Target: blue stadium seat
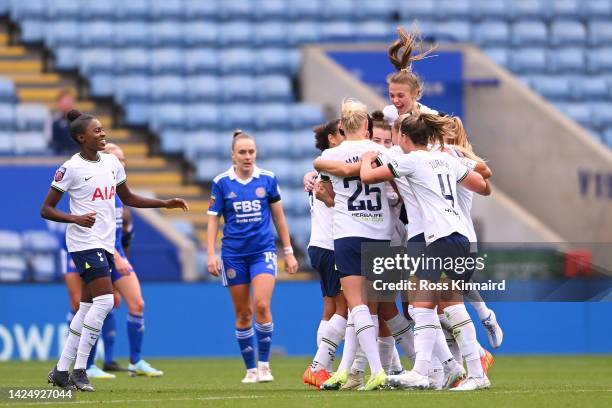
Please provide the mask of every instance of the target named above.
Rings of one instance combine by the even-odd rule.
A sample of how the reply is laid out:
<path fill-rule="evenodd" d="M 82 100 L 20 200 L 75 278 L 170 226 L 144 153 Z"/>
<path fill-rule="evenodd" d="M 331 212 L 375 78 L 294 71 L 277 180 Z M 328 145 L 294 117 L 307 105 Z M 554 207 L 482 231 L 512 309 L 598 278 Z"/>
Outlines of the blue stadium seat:
<path fill-rule="evenodd" d="M 219 15 L 222 19 L 227 20 L 247 20 L 251 18 L 254 13 L 254 5 L 252 1 L 221 1 L 218 3 L 219 11 Z"/>
<path fill-rule="evenodd" d="M 206 20 L 216 20 L 219 14 L 219 9 L 218 5 L 217 0 L 210 0 L 206 1 L 198 0 L 184 0 L 184 18 L 187 20 L 193 20 L 197 21 Z"/>
<path fill-rule="evenodd" d="M 579 73 L 584 71 L 586 66 L 586 56 L 584 48 L 561 48 L 563 49 L 551 50 L 549 53 L 550 62 L 549 71 L 559 73 Z"/>
<path fill-rule="evenodd" d="M 79 50 L 74 47 L 59 47 L 54 50 L 54 54 L 55 68 L 59 70 L 68 70 L 77 69 L 79 62 Z"/>
<path fill-rule="evenodd" d="M 255 57 L 255 53 L 249 48 L 232 48 L 220 51 L 219 64 L 222 73 L 227 74 L 251 74 L 255 69 L 255 64 L 258 62 Z"/>
<path fill-rule="evenodd" d="M 214 102 L 220 99 L 221 93 L 221 86 L 218 76 L 202 76 L 188 77 L 187 81 L 186 98 L 188 102 Z"/>
<path fill-rule="evenodd" d="M 287 159 L 280 158 L 276 158 L 272 159 L 266 158 L 265 160 L 261 160 L 258 165 L 261 168 L 273 172 L 278 180 L 281 190 L 283 185 L 288 185 L 290 178 L 291 171 L 293 164 L 291 160 Z M 281 192 L 281 199 L 282 197 L 282 190 Z"/>
<path fill-rule="evenodd" d="M 161 1 L 152 1 L 150 6 L 149 15 L 153 20 L 175 20 L 179 21 L 183 19 L 184 10 L 183 10 L 185 6 L 182 0 L 165 0 Z"/>
<path fill-rule="evenodd" d="M 150 26 L 143 22 L 119 22 L 114 25 L 115 29 L 114 36 L 114 44 L 119 47 L 147 47 L 149 43 L 150 33 Z"/>
<path fill-rule="evenodd" d="M 220 25 L 220 33 L 218 45 L 221 47 L 242 46 L 252 46 L 254 35 L 253 26 L 250 22 L 244 21 L 236 21 L 234 22 L 230 22 Z"/>
<path fill-rule="evenodd" d="M 99 74 L 88 77 L 89 83 L 89 92 L 90 96 L 95 97 L 114 97 L 115 80 L 115 76 L 112 74 Z"/>
<path fill-rule="evenodd" d="M 255 106 L 255 122 L 258 129 L 263 130 L 283 129 L 287 129 L 287 124 L 290 123 L 291 117 L 291 113 L 286 104 L 259 104 Z"/>
<path fill-rule="evenodd" d="M 224 76 L 221 80 L 221 95 L 224 101 L 229 102 L 252 102 L 255 98 L 256 93 L 255 84 L 255 78 L 251 76 L 239 75 L 231 75 L 229 76 Z"/>
<path fill-rule="evenodd" d="M 507 2 L 503 0 L 472 0 L 472 11 L 477 18 L 481 19 L 504 20 L 508 18 L 509 11 Z"/>
<path fill-rule="evenodd" d="M 321 106 L 317 105 L 301 103 L 299 104 L 294 104 L 291 108 L 291 122 L 294 128 L 297 129 L 308 127 L 309 129 L 313 126 L 324 122 L 324 118 Z"/>
<path fill-rule="evenodd" d="M 605 100 L 610 98 L 610 91 L 608 81 L 605 77 L 589 76 L 584 76 L 580 77 L 575 77 L 572 83 L 572 91 L 574 99 L 583 100 Z"/>
<path fill-rule="evenodd" d="M 546 18 L 547 14 L 547 5 L 543 3 L 546 0 L 521 0 L 519 1 L 509 1 L 510 8 L 510 12 L 513 18 L 518 19 L 533 19 L 542 20 Z"/>
<path fill-rule="evenodd" d="M 46 23 L 41 20 L 24 20 L 20 25 L 21 30 L 20 41 L 24 43 L 35 43 L 44 41 L 45 36 L 46 32 Z"/>
<path fill-rule="evenodd" d="M 25 248 L 30 251 L 36 251 L 40 252 L 51 251 L 56 251 L 60 249 L 60 244 L 56 234 L 46 230 L 27 230 L 22 233 L 22 241 Z"/>
<path fill-rule="evenodd" d="M 53 1 L 49 1 L 46 8 L 47 12 L 47 17 L 49 21 L 67 20 L 71 20 L 75 21 L 79 18 L 80 12 L 80 4 L 79 0 L 55 0 Z"/>
<path fill-rule="evenodd" d="M 322 40 L 329 42 L 347 42 L 352 41 L 356 38 L 357 28 L 354 22 L 350 21 L 331 21 L 321 25 L 321 36 Z"/>
<path fill-rule="evenodd" d="M 151 105 L 145 102 L 135 102 L 131 103 L 124 104 L 125 120 L 126 124 L 134 126 L 146 126 L 149 122 L 149 118 L 151 115 Z"/>
<path fill-rule="evenodd" d="M 219 127 L 223 121 L 227 120 L 224 110 L 219 108 L 219 105 L 213 104 L 189 104 L 186 108 L 186 124 L 188 129 L 195 131 L 200 131 L 213 129 Z"/>
<path fill-rule="evenodd" d="M 507 48 L 490 48 L 488 49 L 483 49 L 486 55 L 490 58 L 497 64 L 505 67 L 509 67 L 509 52 Z"/>
<path fill-rule="evenodd" d="M 80 41 L 81 46 L 88 47 L 111 47 L 114 42 L 114 38 L 113 34 L 115 30 L 114 25 L 110 22 L 92 22 L 87 24 L 86 29 L 82 30 Z"/>
<path fill-rule="evenodd" d="M 157 75 L 164 74 L 174 74 L 178 75 L 183 74 L 184 68 L 184 57 L 182 49 L 170 48 L 160 48 L 158 49 L 153 49 L 151 53 L 152 72 Z"/>
<path fill-rule="evenodd" d="M 597 128 L 601 129 L 612 126 L 612 103 L 608 102 L 591 102 L 590 105 L 593 115 L 593 123 Z"/>
<path fill-rule="evenodd" d="M 587 35 L 585 26 L 580 21 L 556 21 L 551 24 L 550 33 L 550 43 L 554 46 L 562 46 L 583 45 L 586 43 Z"/>
<path fill-rule="evenodd" d="M 14 82 L 6 78 L 0 76 L 0 102 L 5 103 L 9 102 L 12 103 L 16 101 L 16 97 L 15 88 Z"/>
<path fill-rule="evenodd" d="M 555 0 L 551 1 L 546 5 L 548 9 L 548 13 L 552 19 L 574 19 L 581 18 L 583 14 L 582 9 L 584 6 L 584 1 L 572 0 Z"/>
<path fill-rule="evenodd" d="M 435 29 L 434 34 L 438 41 L 465 42 L 469 42 L 472 38 L 471 34 L 471 30 L 470 23 L 466 22 L 458 21 L 454 21 L 450 22 L 443 22 L 437 23 Z"/>
<path fill-rule="evenodd" d="M 587 65 L 589 72 L 593 73 L 604 72 L 612 72 L 612 46 L 607 48 L 589 49 L 587 56 Z"/>
<path fill-rule="evenodd" d="M 14 105 L 12 104 L 0 104 L 0 129 L 5 131 L 10 130 L 10 131 L 14 130 L 15 126 L 15 115 L 16 117 Z"/>
<path fill-rule="evenodd" d="M 214 49 L 194 49 L 190 50 L 186 50 L 184 54 L 185 56 L 185 67 L 186 73 L 192 75 L 206 73 L 215 73 L 219 71 L 220 64 L 221 64 L 218 52 Z"/>
<path fill-rule="evenodd" d="M 371 42 L 378 42 L 387 41 L 393 38 L 395 32 L 391 28 L 387 22 L 379 21 L 366 21 L 359 24 L 359 28 L 356 33 L 356 37 L 358 41 Z"/>
<path fill-rule="evenodd" d="M 503 21 L 485 21 L 475 26 L 473 33 L 473 41 L 480 46 L 504 46 L 509 43 L 510 35 L 510 30 L 508 24 Z"/>
<path fill-rule="evenodd" d="M 388 23 L 399 11 L 399 3 L 394 0 L 378 0 L 374 2 L 370 1 L 361 1 L 357 3 L 357 7 L 355 9 L 356 17 L 363 20 L 374 20 Z"/>
<path fill-rule="evenodd" d="M 288 0 L 287 6 L 289 13 L 291 19 L 296 20 L 312 20 L 321 19 L 323 15 L 323 5 L 321 0 L 312 0 L 308 1 L 298 0 Z"/>
<path fill-rule="evenodd" d="M 612 45 L 612 21 L 592 21 L 588 23 L 588 39 L 589 45 L 594 46 L 607 46 Z"/>
<path fill-rule="evenodd" d="M 298 246 L 305 249 L 309 242 L 310 238 L 310 228 L 311 224 L 310 217 L 298 217 L 289 221 L 289 228 L 291 233 L 292 241 Z"/>
<path fill-rule="evenodd" d="M 473 9 L 471 5 L 469 0 L 439 0 L 436 5 L 437 13 L 437 17 L 441 19 L 446 19 L 469 20 L 473 13 Z"/>
<path fill-rule="evenodd" d="M 325 2 L 325 6 L 322 8 L 322 12 L 323 18 L 328 20 L 343 21 L 350 21 L 355 20 L 356 16 L 356 10 L 358 6 L 354 0 L 335 0 L 333 1 Z"/>
<path fill-rule="evenodd" d="M 22 257 L 14 256 L 7 257 L 0 257 L 0 282 L 14 282 L 25 281 L 27 278 L 27 268 L 26 261 Z"/>
<path fill-rule="evenodd" d="M 288 45 L 287 24 L 279 22 L 268 22 L 266 23 L 260 23 L 255 25 L 254 30 L 254 34 L 253 45 L 260 47 L 273 47 L 278 46 L 283 47 Z"/>
<path fill-rule="evenodd" d="M 548 99 L 559 101 L 569 100 L 572 96 L 571 84 L 572 82 L 571 78 L 562 76 L 534 76 L 529 78 L 530 86 L 541 95 Z"/>
<path fill-rule="evenodd" d="M 152 112 L 150 112 L 150 128 L 155 132 L 160 133 L 170 129 L 184 129 L 186 126 L 185 110 L 183 105 L 179 104 L 172 104 L 165 103 L 161 104 L 152 105 Z"/>
<path fill-rule="evenodd" d="M 203 21 L 193 21 L 195 22 L 184 23 L 184 42 L 186 46 L 190 47 L 211 46 L 215 46 L 219 38 L 219 29 L 217 24 L 213 22 Z"/>
<path fill-rule="evenodd" d="M 15 151 L 17 154 L 28 155 L 34 154 L 39 155 L 45 155 L 50 154 L 44 135 L 39 129 L 38 131 L 28 132 L 19 132 L 15 133 Z"/>
<path fill-rule="evenodd" d="M 156 103 L 164 103 L 175 102 L 179 103 L 185 101 L 186 89 L 185 79 L 179 76 L 167 76 L 153 77 L 151 81 L 151 93 L 152 101 Z"/>
<path fill-rule="evenodd" d="M 537 48 L 526 48 L 522 49 L 518 49 L 513 51 L 510 56 L 510 68 L 517 73 L 537 73 L 546 71 L 548 63 L 546 50 Z"/>
<path fill-rule="evenodd" d="M 189 238 L 193 238 L 195 234 L 195 229 L 192 223 L 188 221 L 182 220 L 172 220 L 171 223 L 174 227 L 175 228 L 184 235 Z"/>
<path fill-rule="evenodd" d="M 238 128 L 243 129 L 251 129 L 255 127 L 255 111 L 256 107 L 251 104 L 234 103 L 223 105 L 220 109 L 220 120 L 217 124 L 217 126 L 225 130 L 232 131 Z"/>
<path fill-rule="evenodd" d="M 58 257 L 54 254 L 41 254 L 35 253 L 28 256 L 28 260 L 32 268 L 33 278 L 35 282 L 50 282 L 54 280 L 56 271 L 58 268 Z"/>
<path fill-rule="evenodd" d="M 196 169 L 196 180 L 201 181 L 212 181 L 215 177 L 221 173 L 227 170 L 226 161 L 213 157 L 207 157 L 209 158 L 202 159 L 197 162 Z"/>
<path fill-rule="evenodd" d="M 82 19 L 94 21 L 113 21 L 115 18 L 116 0 L 107 0 L 103 1 L 95 0 L 81 0 L 83 1 L 82 5 L 80 9 L 80 16 Z"/>
<path fill-rule="evenodd" d="M 0 230 L 0 254 L 6 255 L 7 254 L 12 254 L 21 252 L 24 248 L 23 240 L 19 233 L 9 230 Z"/>
<path fill-rule="evenodd" d="M 293 94 L 291 84 L 289 80 L 286 76 L 278 75 L 269 75 L 260 77 L 255 80 L 256 92 L 256 97 L 258 101 L 265 102 L 290 102 L 293 98 Z"/>
<path fill-rule="evenodd" d="M 276 157 L 281 158 L 287 158 L 287 153 L 291 147 L 290 141 L 287 132 L 281 131 L 263 131 L 257 133 L 256 139 L 258 148 L 258 152 L 261 152 L 261 157 L 265 157 L 267 159 Z"/>
<path fill-rule="evenodd" d="M 16 126 L 18 131 L 37 131 L 42 133 L 44 131 L 45 127 L 50 119 L 50 113 L 46 105 L 31 103 L 17 105 L 15 112 L 16 114 Z"/>
<path fill-rule="evenodd" d="M 583 6 L 583 10 L 586 18 L 591 19 L 600 19 L 604 20 L 608 19 L 612 17 L 612 3 L 608 0 L 587 0 Z"/>
<path fill-rule="evenodd" d="M 430 20 L 437 17 L 436 3 L 432 0 L 408 0 L 410 1 L 400 2 L 399 5 L 399 11 L 400 15 L 403 20 L 408 20 L 421 19 Z"/>
<path fill-rule="evenodd" d="M 14 149 L 14 138 L 12 132 L 0 131 L 0 155 L 5 155 L 12 154 Z"/>
<path fill-rule="evenodd" d="M 275 20 L 282 21 L 286 21 L 290 18 L 289 8 L 286 2 L 282 0 L 256 0 L 254 7 L 254 14 L 256 19 L 260 21 L 268 21 Z"/>
<path fill-rule="evenodd" d="M 294 161 L 294 165 L 292 168 L 292 185 L 300 190 L 303 195 L 301 199 L 308 199 L 308 194 L 305 193 L 303 189 L 303 177 L 305 173 L 309 172 L 314 170 L 312 165 L 313 159 L 317 156 L 307 156 Z M 308 204 L 305 208 L 309 210 Z"/>
<path fill-rule="evenodd" d="M 148 74 L 150 71 L 150 54 L 148 50 L 140 48 L 126 48 L 128 49 L 123 49 L 117 52 L 115 56 L 117 62 L 116 67 L 116 73 L 124 74 Z"/>
<path fill-rule="evenodd" d="M 593 122 L 593 116 L 592 112 L 590 108 L 587 104 L 578 104 L 574 102 L 567 103 L 557 103 L 556 105 L 560 111 L 581 125 L 586 127 L 590 127 Z"/>
<path fill-rule="evenodd" d="M 38 20 L 44 20 L 46 17 L 47 9 L 47 5 L 45 0 L 29 0 L 27 1 L 13 0 L 11 6 L 11 17 L 18 21 L 22 21 L 27 19 Z"/>
<path fill-rule="evenodd" d="M 129 1 L 118 1 L 116 9 L 116 17 L 123 20 L 143 21 L 147 21 L 149 16 L 149 9 L 150 7 L 149 0 L 131 0 Z"/>
<path fill-rule="evenodd" d="M 288 30 L 288 40 L 292 46 L 298 46 L 305 43 L 315 43 L 320 41 L 322 37 L 320 29 L 320 24 L 317 22 L 301 21 L 297 21 L 289 25 Z"/>
<path fill-rule="evenodd" d="M 548 41 L 548 35 L 546 26 L 543 22 L 537 21 L 519 21 L 521 22 L 514 23 L 512 27 L 512 42 L 514 46 L 531 46 L 546 45 Z"/>
<path fill-rule="evenodd" d="M 199 159 L 216 155 L 219 143 L 219 135 L 213 132 L 202 130 L 185 133 L 184 152 L 186 158 L 194 163 Z"/>
<path fill-rule="evenodd" d="M 80 34 L 81 36 L 80 24 L 75 22 L 61 21 L 62 22 L 47 23 L 47 28 L 45 38 L 46 45 L 52 48 L 60 46 L 78 46 L 80 42 Z"/>
<path fill-rule="evenodd" d="M 173 21 L 164 21 L 150 24 L 150 32 L 151 34 L 150 43 L 152 47 L 181 47 L 183 44 L 183 27 L 182 23 Z"/>
<path fill-rule="evenodd" d="M 310 158 L 314 159 L 318 155 L 320 154 L 320 151 L 315 148 L 315 142 L 314 133 L 310 130 L 298 130 L 293 132 L 291 138 L 292 148 L 292 154 L 294 158 Z"/>
<path fill-rule="evenodd" d="M 123 104 L 128 104 L 136 102 L 139 103 L 148 102 L 151 97 L 151 84 L 149 76 L 139 75 L 130 75 L 128 76 L 117 76 L 115 84 L 115 98 L 118 103 Z"/>
<path fill-rule="evenodd" d="M 601 135 L 602 142 L 612 149 L 612 128 L 606 128 Z"/>
<path fill-rule="evenodd" d="M 102 48 L 89 48 L 80 52 L 79 59 L 80 59 L 79 66 L 80 72 L 87 77 L 98 74 L 108 74 L 114 72 L 116 66 L 114 53 L 112 49 Z"/>
<path fill-rule="evenodd" d="M 182 130 L 166 130 L 160 134 L 160 147 L 161 151 L 167 154 L 173 154 L 182 153 L 185 147 L 184 134 Z"/>

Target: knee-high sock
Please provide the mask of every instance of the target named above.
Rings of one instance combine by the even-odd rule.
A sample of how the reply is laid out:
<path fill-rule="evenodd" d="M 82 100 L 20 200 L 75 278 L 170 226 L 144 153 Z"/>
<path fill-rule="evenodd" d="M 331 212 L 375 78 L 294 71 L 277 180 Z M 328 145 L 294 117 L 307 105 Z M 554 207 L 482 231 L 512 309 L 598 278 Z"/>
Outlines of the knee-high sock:
<path fill-rule="evenodd" d="M 366 369 L 368 363 L 367 358 L 365 354 L 359 345 L 358 343 L 357 345 L 357 349 L 353 363 L 350 372 L 354 374 L 359 373 L 364 373 Z"/>
<path fill-rule="evenodd" d="M 90 309 L 92 305 L 92 303 L 81 302 L 78 309 L 70 323 L 68 337 L 65 343 L 57 365 L 58 371 L 68 371 L 71 364 L 75 361 L 83 324 L 83 320 Z"/>
<path fill-rule="evenodd" d="M 415 324 L 414 333 L 414 339 L 416 356 L 413 370 L 422 375 L 427 376 L 431 367 L 431 363 L 436 335 L 436 325 L 437 317 L 434 309 L 414 307 L 414 320 Z"/>
<path fill-rule="evenodd" d="M 355 332 L 359 342 L 359 344 L 366 355 L 372 375 L 376 375 L 382 368 L 377 342 L 377 332 L 368 308 L 366 305 L 358 305 L 351 311 L 354 316 Z"/>
<path fill-rule="evenodd" d="M 410 361 L 413 365 L 415 360 L 414 337 L 414 322 L 406 319 L 404 315 L 399 312 L 397 315 L 386 322 L 397 344 L 399 344 L 403 351 Z"/>
<path fill-rule="evenodd" d="M 325 326 L 318 349 L 311 366 L 314 372 L 316 372 L 322 368 L 325 368 L 329 370 L 330 365 L 333 365 L 333 361 L 335 357 L 336 351 L 345 334 L 347 327 L 347 320 L 340 315 L 334 314 Z"/>
<path fill-rule="evenodd" d="M 391 372 L 395 373 L 403 371 L 403 367 L 401 361 L 397 348 L 395 345 L 395 341 L 394 339 L 394 344 L 392 358 L 391 366 L 390 368 Z"/>
<path fill-rule="evenodd" d="M 321 339 L 323 335 L 323 333 L 328 322 L 327 320 L 321 320 L 317 330 L 317 337 L 316 341 L 317 349 L 320 345 Z"/>
<path fill-rule="evenodd" d="M 108 313 L 112 310 L 114 303 L 114 298 L 113 294 L 107 294 L 93 298 L 93 302 L 83 321 L 82 329 L 74 367 L 76 369 L 85 369 L 91 349 L 96 342 L 100 334 L 103 323 Z"/>
<path fill-rule="evenodd" d="M 114 361 L 114 348 L 116 333 L 116 321 L 114 313 L 111 311 L 107 316 L 104 322 L 102 329 L 102 336 L 104 347 L 104 363 L 110 363 Z"/>
<path fill-rule="evenodd" d="M 393 359 L 393 352 L 395 349 L 395 342 L 392 336 L 386 337 L 378 337 L 378 343 L 379 353 L 381 361 L 381 364 L 386 373 L 390 373 Z"/>
<path fill-rule="evenodd" d="M 248 327 L 250 328 L 242 329 L 236 328 L 235 335 L 240 348 L 241 354 L 243 358 L 245 365 L 247 369 L 253 369 L 256 367 L 255 360 L 255 348 L 254 339 L 255 335 L 252 327 Z"/>
<path fill-rule="evenodd" d="M 274 326 L 272 322 L 268 322 L 260 324 L 255 322 L 255 330 L 256 336 L 258 343 L 258 359 L 260 363 L 269 362 L 269 358 L 272 341 L 273 330 Z"/>
<path fill-rule="evenodd" d="M 127 328 L 130 352 L 130 363 L 134 364 L 141 360 L 141 354 L 145 328 L 144 319 L 142 315 L 137 315 L 129 313 L 126 319 Z"/>
<path fill-rule="evenodd" d="M 491 312 L 482 298 L 480 294 L 477 290 L 472 289 L 466 293 L 466 297 L 471 305 L 477 313 L 480 320 L 483 320 L 489 317 Z"/>
<path fill-rule="evenodd" d="M 464 304 L 458 304 L 446 308 L 444 312 L 452 328 L 452 332 L 458 343 L 463 358 L 466 362 L 469 377 L 483 377 L 484 375 L 480 360 L 479 345 L 477 341 L 475 328 Z"/>
<path fill-rule="evenodd" d="M 354 360 L 358 345 L 359 344 L 356 335 L 355 331 L 354 318 L 352 311 L 349 311 L 347 323 L 345 333 L 345 339 L 342 357 L 340 364 L 337 371 L 346 370 L 350 370 Z"/>
<path fill-rule="evenodd" d="M 452 333 L 450 324 L 448 320 L 444 314 L 439 314 L 438 316 L 440 321 L 442 330 L 444 335 L 449 349 L 452 354 L 454 359 L 461 365 L 463 365 L 463 359 L 456 340 Z"/>
<path fill-rule="evenodd" d="M 98 341 L 97 340 L 91 349 L 87 362 L 86 367 L 88 369 L 93 366 L 95 365 L 95 360 L 96 358 Z"/>

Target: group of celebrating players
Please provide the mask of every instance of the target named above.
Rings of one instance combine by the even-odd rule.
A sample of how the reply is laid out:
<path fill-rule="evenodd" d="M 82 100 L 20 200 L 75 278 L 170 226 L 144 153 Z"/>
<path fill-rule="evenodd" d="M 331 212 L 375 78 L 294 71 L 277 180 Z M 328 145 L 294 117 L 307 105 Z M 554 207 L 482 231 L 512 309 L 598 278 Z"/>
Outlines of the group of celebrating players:
<path fill-rule="evenodd" d="M 364 103 L 345 98 L 338 118 L 315 128 L 316 147 L 323 152 L 313 163 L 315 170 L 304 175 L 305 188 L 311 199 L 312 230 L 308 251 L 312 266 L 320 273 L 325 310 L 317 334 L 317 352 L 302 381 L 323 390 L 349 389 L 370 390 L 382 388 L 472 390 L 491 387 L 487 374 L 494 357 L 478 344 L 474 325 L 463 302 L 466 294 L 486 329 L 491 347 L 498 348 L 504 337 L 494 314 L 476 293 L 439 292 L 422 288 L 402 297 L 401 311 L 395 301 L 378 302 L 365 295 L 369 285 L 361 268 L 362 246 L 375 243 L 402 248 L 414 256 L 473 257 L 477 240 L 470 213 L 473 194 L 490 195 L 491 169 L 473 152 L 460 119 L 438 112 L 419 103 L 424 85 L 410 67 L 434 49 L 423 52 L 419 37 L 399 28 L 399 38 L 389 49 L 389 58 L 398 71 L 387 77 L 391 105 L 370 115 Z M 140 197 L 127 188 L 122 151 L 107 142 L 104 129 L 96 118 L 73 110 L 69 115 L 72 136 L 81 149 L 58 169 L 40 214 L 46 219 L 67 224 L 66 243 L 74 269 L 81 276 L 70 284 L 75 311 L 60 359 L 47 378 L 54 385 L 94 391 L 88 377 L 107 376 L 92 364 L 92 350 L 107 323 L 113 333 L 114 320 L 108 317 L 116 301 L 113 286 L 126 300 L 129 309 L 130 372 L 151 376 L 163 375 L 140 358 L 144 304 L 138 281 L 121 247 L 123 205 L 141 208 L 189 208 L 183 199 L 160 200 Z M 256 148 L 254 137 L 237 130 L 232 141 L 231 167 L 213 179 L 208 215 L 208 270 L 227 286 L 234 306 L 237 340 L 247 371 L 242 383 L 273 382 L 269 359 L 274 328 L 270 306 L 277 270 L 273 222 L 283 246 L 286 271 L 295 274 L 297 267 L 275 174 L 255 166 Z M 413 281 L 471 280 L 471 272 L 458 274 L 451 269 L 417 269 Z M 65 191 L 70 195 L 70 215 L 55 208 Z M 215 251 L 220 216 L 225 217 L 220 258 Z M 409 372 L 402 367 L 396 346 L 401 348 L 413 367 Z M 340 366 L 334 372 L 333 363 L 337 348 L 345 340 Z M 111 354 L 105 361 L 107 370 L 119 369 Z M 371 368 L 369 380 L 364 375 L 366 364 Z"/>

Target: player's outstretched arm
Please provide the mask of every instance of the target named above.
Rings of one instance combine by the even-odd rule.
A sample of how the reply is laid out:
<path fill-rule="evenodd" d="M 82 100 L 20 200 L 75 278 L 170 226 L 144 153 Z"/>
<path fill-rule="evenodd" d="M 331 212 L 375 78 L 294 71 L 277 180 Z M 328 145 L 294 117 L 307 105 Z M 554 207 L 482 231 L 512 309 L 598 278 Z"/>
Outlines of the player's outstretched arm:
<path fill-rule="evenodd" d="M 359 163 L 352 163 L 348 164 L 341 161 L 325 160 L 318 158 L 313 162 L 314 167 L 317 171 L 322 172 L 328 173 L 338 177 L 346 177 L 357 176 L 359 175 L 360 165 Z"/>
<path fill-rule="evenodd" d="M 367 152 L 362 157 L 359 175 L 363 183 L 370 184 L 393 180 L 395 177 L 388 166 L 374 167 L 372 166 L 376 166 L 377 152 Z"/>
<path fill-rule="evenodd" d="M 187 202 L 180 198 L 175 198 L 167 200 L 163 200 L 151 198 L 147 198 L 133 193 L 129 188 L 126 183 L 123 183 L 118 186 L 116 191 L 124 205 L 137 208 L 165 208 L 169 209 L 180 208 L 187 212 L 189 209 Z"/>
<path fill-rule="evenodd" d="M 75 215 L 66 213 L 56 208 L 63 194 L 54 188 L 51 188 L 48 193 L 43 203 L 40 214 L 42 218 L 57 222 L 66 223 L 74 223 L 86 228 L 90 228 L 94 225 L 96 218 L 96 213 L 91 213 L 80 215 Z"/>
<path fill-rule="evenodd" d="M 296 273 L 298 268 L 298 263 L 293 253 L 290 237 L 281 201 L 277 201 L 270 204 L 271 213 L 277 231 L 282 243 L 284 249 L 285 263 L 285 269 L 287 273 L 292 274 Z"/>
<path fill-rule="evenodd" d="M 486 196 L 491 194 L 491 188 L 490 183 L 486 180 L 478 173 L 474 171 L 469 171 L 468 175 L 461 181 L 461 184 L 470 190 L 481 195 L 485 195 Z"/>

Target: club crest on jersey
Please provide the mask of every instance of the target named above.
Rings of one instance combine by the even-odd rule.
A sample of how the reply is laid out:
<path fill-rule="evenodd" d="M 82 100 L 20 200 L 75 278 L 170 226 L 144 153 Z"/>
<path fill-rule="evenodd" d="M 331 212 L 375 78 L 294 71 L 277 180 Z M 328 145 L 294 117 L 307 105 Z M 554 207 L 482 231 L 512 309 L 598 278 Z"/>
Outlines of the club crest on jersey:
<path fill-rule="evenodd" d="M 261 187 L 258 187 L 255 192 L 256 196 L 261 198 L 265 197 L 266 193 L 265 188 Z"/>
<path fill-rule="evenodd" d="M 60 167 L 56 172 L 54 176 L 54 180 L 55 182 L 59 182 L 62 181 L 66 171 L 66 168 L 64 167 Z"/>
<path fill-rule="evenodd" d="M 235 269 L 231 268 L 230 268 L 226 270 L 226 275 L 228 279 L 234 279 L 236 277 L 236 273 Z"/>
<path fill-rule="evenodd" d="M 114 199 L 115 195 L 115 186 L 111 186 L 110 188 L 105 186 L 103 190 L 99 187 L 96 188 L 92 197 L 91 201 L 102 200 L 109 200 Z"/>

